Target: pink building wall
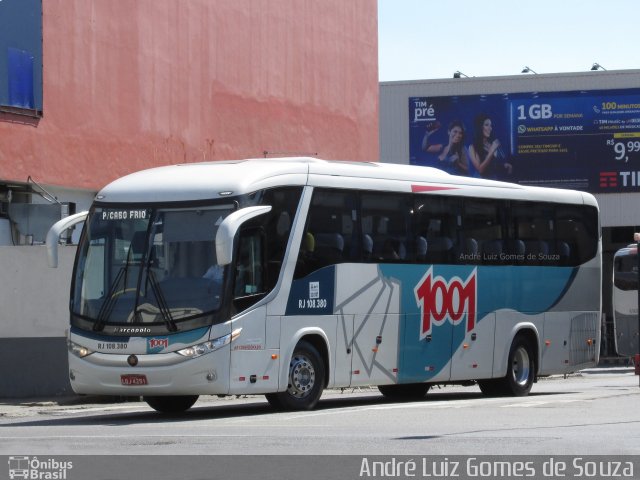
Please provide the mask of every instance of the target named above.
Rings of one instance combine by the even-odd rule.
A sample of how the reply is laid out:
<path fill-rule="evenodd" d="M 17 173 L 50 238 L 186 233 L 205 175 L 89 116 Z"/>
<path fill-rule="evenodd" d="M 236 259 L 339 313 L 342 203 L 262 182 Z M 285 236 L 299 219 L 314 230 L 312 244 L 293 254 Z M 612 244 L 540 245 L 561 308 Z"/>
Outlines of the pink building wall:
<path fill-rule="evenodd" d="M 0 180 L 25 182 L 28 176 L 43 184 L 95 190 L 119 176 L 148 167 L 175 163 L 263 156 L 263 152 L 313 154 L 325 159 L 378 160 L 377 0 L 149 0 L 43 0 L 43 117 L 35 122 L 9 114 L 0 114 Z"/>

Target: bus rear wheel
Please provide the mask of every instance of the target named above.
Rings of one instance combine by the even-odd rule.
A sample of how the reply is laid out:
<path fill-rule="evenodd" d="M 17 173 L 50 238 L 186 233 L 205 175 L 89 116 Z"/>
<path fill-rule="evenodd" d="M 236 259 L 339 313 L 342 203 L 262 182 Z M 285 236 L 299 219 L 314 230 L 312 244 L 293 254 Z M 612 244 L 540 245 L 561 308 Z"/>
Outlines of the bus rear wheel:
<path fill-rule="evenodd" d="M 535 378 L 535 366 L 534 353 L 530 343 L 523 335 L 517 335 L 511 346 L 508 359 L 507 372 L 506 376 L 500 379 L 480 380 L 478 383 L 483 394 L 489 396 L 527 396 L 531 389 Z"/>
<path fill-rule="evenodd" d="M 416 384 L 399 384 L 378 386 L 379 391 L 384 397 L 395 400 L 405 401 L 418 400 L 424 398 L 430 388 L 430 384 L 418 383 Z"/>
<path fill-rule="evenodd" d="M 517 336 L 512 344 L 509 355 L 509 361 L 507 375 L 504 380 L 504 384 L 506 393 L 513 396 L 526 396 L 531 391 L 535 376 L 535 364 L 533 351 L 529 343 L 525 337 L 521 336 Z"/>
<path fill-rule="evenodd" d="M 196 402 L 198 398 L 198 395 L 193 395 L 191 396 L 145 396 L 144 400 L 150 407 L 159 412 L 172 414 L 181 413 L 192 407 Z"/>
<path fill-rule="evenodd" d="M 305 341 L 300 341 L 296 347 L 290 361 L 287 390 L 283 392 L 271 393 L 265 395 L 269 403 L 276 408 L 282 410 L 310 410 L 315 407 L 321 396 L 324 388 L 325 372 L 325 367 L 320 354 L 314 346 Z"/>
<path fill-rule="evenodd" d="M 489 380 L 479 380 L 478 384 L 481 391 L 484 395 L 489 397 L 498 396 L 505 394 L 502 379 L 491 379 Z"/>

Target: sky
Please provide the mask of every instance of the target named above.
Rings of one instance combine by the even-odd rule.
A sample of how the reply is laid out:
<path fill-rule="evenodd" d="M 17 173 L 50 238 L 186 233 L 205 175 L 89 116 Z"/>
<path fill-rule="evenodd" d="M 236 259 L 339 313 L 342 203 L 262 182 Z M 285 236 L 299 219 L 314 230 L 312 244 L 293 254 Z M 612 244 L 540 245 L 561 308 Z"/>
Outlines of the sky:
<path fill-rule="evenodd" d="M 520 75 L 525 65 L 537 73 L 588 72 L 596 62 L 608 70 L 625 69 L 640 69 L 640 0 L 634 0 L 396 0 L 378 0 L 379 81 L 389 81 L 452 78 L 454 72 L 459 71 L 471 77 L 489 76 Z"/>

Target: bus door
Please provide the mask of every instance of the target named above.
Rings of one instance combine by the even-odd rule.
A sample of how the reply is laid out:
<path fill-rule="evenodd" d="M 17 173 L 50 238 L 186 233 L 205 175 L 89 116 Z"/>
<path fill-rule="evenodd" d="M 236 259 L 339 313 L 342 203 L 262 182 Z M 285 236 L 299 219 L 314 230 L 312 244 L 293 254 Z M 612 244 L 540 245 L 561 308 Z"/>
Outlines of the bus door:
<path fill-rule="evenodd" d="M 234 318 L 232 330 L 241 329 L 240 334 L 231 347 L 231 393 L 242 393 L 261 392 L 278 389 L 279 357 L 279 328 L 266 329 L 266 306 L 251 307 L 266 295 L 267 291 L 264 267 L 264 236 L 261 229 L 254 228 L 242 232 L 239 239 L 238 254 L 233 281 L 233 306 L 236 311 L 245 311 Z"/>

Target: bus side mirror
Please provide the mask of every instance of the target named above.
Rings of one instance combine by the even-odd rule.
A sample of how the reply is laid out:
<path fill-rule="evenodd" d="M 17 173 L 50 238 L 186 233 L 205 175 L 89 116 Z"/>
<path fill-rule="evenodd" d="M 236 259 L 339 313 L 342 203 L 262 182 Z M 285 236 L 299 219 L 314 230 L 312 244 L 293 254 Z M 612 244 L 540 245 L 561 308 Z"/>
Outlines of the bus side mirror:
<path fill-rule="evenodd" d="M 232 213 L 224 219 L 222 223 L 219 225 L 215 240 L 217 263 L 222 266 L 230 264 L 233 256 L 233 241 L 237 231 L 243 223 L 255 217 L 269 212 L 273 208 L 270 206 L 253 206 L 241 209 Z"/>
<path fill-rule="evenodd" d="M 49 230 L 46 237 L 46 243 L 48 262 L 49 267 L 54 268 L 58 267 L 58 244 L 60 236 L 64 231 L 79 223 L 83 223 L 88 215 L 87 210 L 64 218 L 55 223 Z"/>

